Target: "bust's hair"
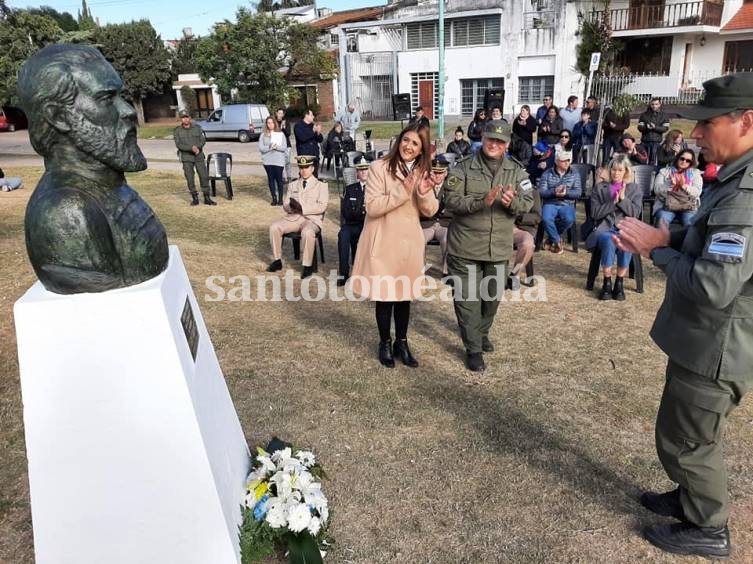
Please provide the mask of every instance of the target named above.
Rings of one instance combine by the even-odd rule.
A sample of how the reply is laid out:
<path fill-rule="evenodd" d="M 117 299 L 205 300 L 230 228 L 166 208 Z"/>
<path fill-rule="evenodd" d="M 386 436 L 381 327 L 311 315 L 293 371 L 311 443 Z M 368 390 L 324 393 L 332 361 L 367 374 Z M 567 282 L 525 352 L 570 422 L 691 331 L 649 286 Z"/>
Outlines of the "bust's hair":
<path fill-rule="evenodd" d="M 46 156 L 62 136 L 45 118 L 44 109 L 47 104 L 53 102 L 60 105 L 72 106 L 78 93 L 78 87 L 74 72 L 84 70 L 94 62 L 107 62 L 98 50 L 89 46 L 74 44 L 54 44 L 46 47 L 36 53 L 25 62 L 19 72 L 17 91 L 21 102 L 21 106 L 27 115 L 30 141 L 35 150 L 41 155 Z"/>

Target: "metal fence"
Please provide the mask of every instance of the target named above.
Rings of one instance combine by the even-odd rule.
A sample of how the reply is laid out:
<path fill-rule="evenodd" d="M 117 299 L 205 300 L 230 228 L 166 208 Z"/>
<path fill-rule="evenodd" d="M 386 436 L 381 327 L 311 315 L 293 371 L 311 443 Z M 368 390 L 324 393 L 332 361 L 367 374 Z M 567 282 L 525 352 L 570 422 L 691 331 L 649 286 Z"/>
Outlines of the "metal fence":
<path fill-rule="evenodd" d="M 391 95 L 394 91 L 394 55 L 390 52 L 385 53 L 358 53 L 348 54 L 348 65 L 352 83 L 352 98 L 358 101 L 359 109 L 363 119 L 369 120 L 392 119 Z"/>

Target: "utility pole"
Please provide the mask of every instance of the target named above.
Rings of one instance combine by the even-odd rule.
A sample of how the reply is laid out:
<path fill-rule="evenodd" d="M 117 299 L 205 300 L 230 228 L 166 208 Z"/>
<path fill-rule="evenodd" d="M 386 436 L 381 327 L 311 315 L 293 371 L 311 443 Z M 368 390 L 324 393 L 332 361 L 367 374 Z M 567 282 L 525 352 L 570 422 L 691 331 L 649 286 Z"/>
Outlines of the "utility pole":
<path fill-rule="evenodd" d="M 437 146 L 437 153 L 440 149 L 444 149 L 444 105 L 445 83 L 444 61 L 445 51 L 444 31 L 445 19 L 444 20 L 445 9 L 444 0 L 439 0 L 439 27 L 438 31 L 439 35 L 439 60 L 438 83 L 438 135 L 437 139 L 441 142 L 441 147 Z"/>

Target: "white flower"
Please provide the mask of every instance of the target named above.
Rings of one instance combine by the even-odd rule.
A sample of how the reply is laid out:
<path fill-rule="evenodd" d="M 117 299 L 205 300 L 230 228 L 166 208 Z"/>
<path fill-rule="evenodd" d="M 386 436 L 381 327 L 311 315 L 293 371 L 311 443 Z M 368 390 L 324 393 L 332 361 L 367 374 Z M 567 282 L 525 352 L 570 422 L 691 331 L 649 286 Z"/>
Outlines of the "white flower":
<path fill-rule="evenodd" d="M 325 524 L 328 520 L 328 509 L 327 505 L 324 505 L 324 506 L 318 509 L 318 510 L 322 524 Z"/>
<path fill-rule="evenodd" d="M 321 523 L 320 519 L 316 517 L 311 517 L 308 527 L 308 530 L 311 535 L 315 537 L 319 532 L 321 528 Z"/>
<path fill-rule="evenodd" d="M 287 521 L 284 502 L 282 500 L 275 498 L 271 498 L 268 505 L 268 510 L 265 519 L 271 528 L 280 528 L 287 525 Z"/>
<path fill-rule="evenodd" d="M 287 459 L 291 458 L 292 454 L 292 449 L 289 447 L 283 448 L 285 449 L 278 450 L 273 453 L 271 457 L 272 461 L 277 462 Z"/>
<path fill-rule="evenodd" d="M 255 472 L 261 473 L 261 478 L 265 477 L 269 473 L 274 472 L 276 468 L 275 465 L 272 461 L 268 456 L 259 455 L 256 459 L 260 464 L 260 466 Z"/>
<path fill-rule="evenodd" d="M 307 451 L 298 451 L 295 456 L 307 467 L 309 468 L 313 466 L 315 462 L 315 456 L 313 452 Z"/>
<path fill-rule="evenodd" d="M 256 502 L 255 493 L 252 491 L 245 496 L 244 503 L 246 507 L 252 508 L 255 506 Z"/>
<path fill-rule="evenodd" d="M 273 475 L 270 479 L 276 486 L 277 497 L 286 498 L 292 494 L 292 478 L 291 474 L 285 473 L 280 471 Z"/>
<path fill-rule="evenodd" d="M 300 532 L 308 527 L 312 519 L 310 510 L 306 504 L 299 503 L 291 509 L 288 515 L 288 529 L 293 532 Z"/>
<path fill-rule="evenodd" d="M 313 477 L 308 471 L 302 470 L 297 476 L 294 484 L 294 488 L 305 493 L 310 488 L 313 481 Z"/>

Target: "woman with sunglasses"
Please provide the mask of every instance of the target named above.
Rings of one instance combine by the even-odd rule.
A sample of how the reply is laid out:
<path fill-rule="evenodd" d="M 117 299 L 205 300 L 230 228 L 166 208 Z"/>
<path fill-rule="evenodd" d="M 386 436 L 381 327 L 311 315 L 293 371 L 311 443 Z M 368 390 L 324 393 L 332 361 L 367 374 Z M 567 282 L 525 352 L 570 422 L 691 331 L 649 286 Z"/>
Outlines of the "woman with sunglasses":
<path fill-rule="evenodd" d="M 573 142 L 573 136 L 570 130 L 566 129 L 562 129 L 562 130 L 559 134 L 559 139 L 558 143 L 554 145 L 555 154 L 561 151 L 572 151 L 574 143 Z"/>
<path fill-rule="evenodd" d="M 653 210 L 656 225 L 663 220 L 669 225 L 678 217 L 684 227 L 690 224 L 699 206 L 699 198 L 702 190 L 703 182 L 701 171 L 696 168 L 696 158 L 694 153 L 689 149 L 679 151 L 672 164 L 660 170 L 657 175 L 654 182 L 654 191 L 656 198 Z"/>
<path fill-rule="evenodd" d="M 468 135 L 471 145 L 471 150 L 473 154 L 476 154 L 481 147 L 482 143 L 482 134 L 487 118 L 486 120 L 487 115 L 485 109 L 479 108 L 475 113 L 473 120 L 469 123 L 468 130 Z"/>

